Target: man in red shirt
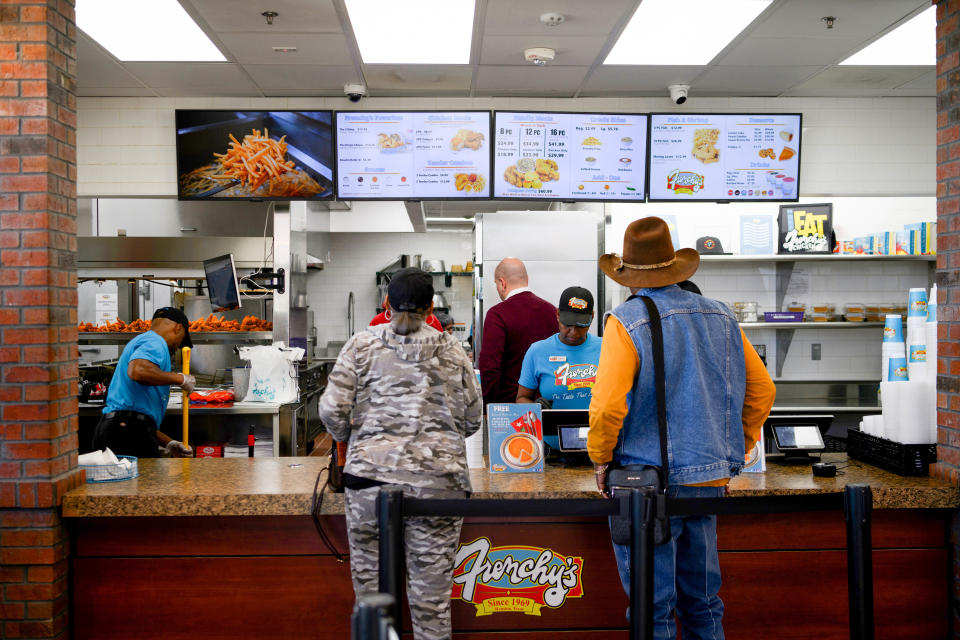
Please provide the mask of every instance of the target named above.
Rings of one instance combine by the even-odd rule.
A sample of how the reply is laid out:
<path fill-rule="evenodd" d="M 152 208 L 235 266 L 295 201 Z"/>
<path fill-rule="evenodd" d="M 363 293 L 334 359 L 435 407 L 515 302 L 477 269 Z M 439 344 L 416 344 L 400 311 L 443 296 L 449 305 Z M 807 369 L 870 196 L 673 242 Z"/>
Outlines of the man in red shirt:
<path fill-rule="evenodd" d="M 384 303 L 385 311 L 375 316 L 370 322 L 368 326 L 374 326 L 389 323 L 390 319 L 389 296 L 385 296 Z M 430 313 L 425 320 L 426 324 L 440 332 L 443 332 L 443 328 L 441 324 L 434 314 Z"/>
<path fill-rule="evenodd" d="M 524 356 L 532 343 L 551 337 L 557 330 L 557 307 L 533 294 L 528 287 L 528 276 L 523 262 L 516 258 L 505 258 L 496 267 L 494 276 L 497 292 L 502 302 L 491 307 L 486 314 L 482 330 L 479 364 L 484 406 L 492 402 L 516 402 L 517 388 Z"/>

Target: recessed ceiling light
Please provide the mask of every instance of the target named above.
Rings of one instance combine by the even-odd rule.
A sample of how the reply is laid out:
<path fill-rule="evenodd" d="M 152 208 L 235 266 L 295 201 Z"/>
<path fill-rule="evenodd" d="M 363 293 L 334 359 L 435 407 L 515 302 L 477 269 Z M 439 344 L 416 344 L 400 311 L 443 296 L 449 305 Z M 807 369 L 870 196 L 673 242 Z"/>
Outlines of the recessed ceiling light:
<path fill-rule="evenodd" d="M 226 61 L 225 57 L 176 0 L 76 0 L 76 25 L 121 61 Z"/>
<path fill-rule="evenodd" d="M 932 6 L 878 39 L 840 63 L 840 65 L 936 65 L 936 7 Z"/>
<path fill-rule="evenodd" d="M 382 0 L 345 0 L 346 6 L 363 61 L 368 64 L 469 64 L 470 58 L 475 0 L 405 0 L 401 2 Z"/>
<path fill-rule="evenodd" d="M 611 65 L 706 65 L 763 11 L 769 6 L 772 0 L 658 0 L 643 0 L 604 62 Z"/>

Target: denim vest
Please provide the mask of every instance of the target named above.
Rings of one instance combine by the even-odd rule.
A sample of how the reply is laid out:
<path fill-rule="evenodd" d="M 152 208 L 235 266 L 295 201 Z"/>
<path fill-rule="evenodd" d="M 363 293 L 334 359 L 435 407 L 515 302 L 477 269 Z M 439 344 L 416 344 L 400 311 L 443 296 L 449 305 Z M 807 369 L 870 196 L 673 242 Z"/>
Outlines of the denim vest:
<path fill-rule="evenodd" d="M 661 315 L 664 346 L 669 474 L 669 484 L 694 484 L 732 477 L 739 474 L 744 462 L 744 438 L 741 418 L 745 392 L 745 363 L 740 329 L 733 314 L 723 303 L 682 290 L 675 285 L 665 287 L 641 289 L 636 296 L 647 295 L 654 301 Z M 634 296 L 610 312 L 625 327 L 639 354 L 640 370 L 628 397 L 628 410 L 613 458 L 622 464 L 645 464 L 661 467 L 651 335 L 647 310 L 642 300 Z"/>

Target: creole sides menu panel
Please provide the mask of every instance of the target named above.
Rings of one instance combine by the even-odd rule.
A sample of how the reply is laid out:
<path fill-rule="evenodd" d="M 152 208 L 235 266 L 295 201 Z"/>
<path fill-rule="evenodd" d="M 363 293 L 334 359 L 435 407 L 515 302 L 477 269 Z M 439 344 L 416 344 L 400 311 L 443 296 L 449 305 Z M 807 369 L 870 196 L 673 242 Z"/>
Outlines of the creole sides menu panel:
<path fill-rule="evenodd" d="M 489 146 L 490 113 L 485 112 L 337 112 L 337 129 L 338 198 L 358 199 L 489 198 L 490 151 Z"/>
<path fill-rule="evenodd" d="M 593 114 L 502 112 L 495 113 L 494 197 L 546 199 L 644 201 L 647 116 L 631 114 Z"/>
<path fill-rule="evenodd" d="M 718 114 L 652 114 L 650 130 L 650 199 L 655 200 L 774 200 L 796 201 L 798 192 L 801 114 L 722 115 Z"/>

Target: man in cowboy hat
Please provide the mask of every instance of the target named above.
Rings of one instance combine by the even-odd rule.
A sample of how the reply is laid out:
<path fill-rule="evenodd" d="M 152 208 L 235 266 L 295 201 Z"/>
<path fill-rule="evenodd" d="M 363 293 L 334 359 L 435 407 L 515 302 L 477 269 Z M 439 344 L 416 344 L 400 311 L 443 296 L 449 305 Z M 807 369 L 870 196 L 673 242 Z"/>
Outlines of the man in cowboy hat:
<path fill-rule="evenodd" d="M 724 304 L 677 287 L 697 270 L 700 256 L 693 248 L 674 251 L 666 222 L 652 216 L 633 222 L 625 229 L 623 255 L 609 254 L 600 257 L 599 265 L 606 275 L 635 294 L 608 314 L 590 410 L 590 426 L 587 445 L 600 491 L 606 495 L 609 464 L 661 466 L 651 334 L 647 307 L 639 296 L 650 296 L 661 317 L 663 339 L 669 472 L 668 479 L 669 495 L 681 497 L 722 497 L 730 477 L 740 472 L 747 452 L 755 446 L 775 396 L 775 387 L 760 358 L 741 331 L 732 312 Z M 723 604 L 718 596 L 721 580 L 716 543 L 716 517 L 670 516 L 671 540 L 655 547 L 654 621 L 657 640 L 676 639 L 674 612 L 678 615 L 686 638 L 721 640 Z M 629 595 L 629 546 L 614 544 L 621 581 Z"/>

